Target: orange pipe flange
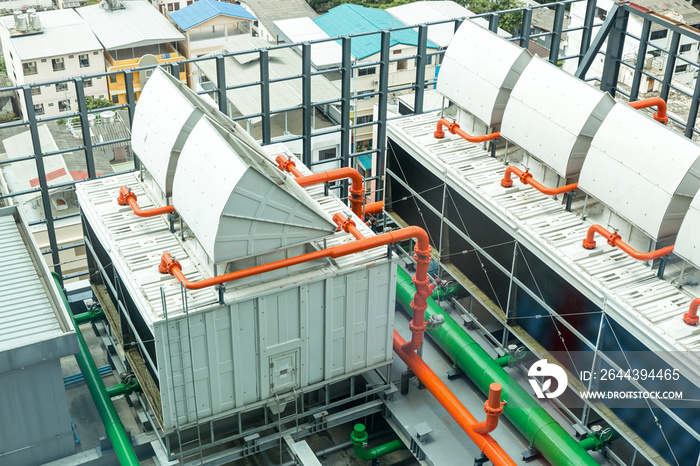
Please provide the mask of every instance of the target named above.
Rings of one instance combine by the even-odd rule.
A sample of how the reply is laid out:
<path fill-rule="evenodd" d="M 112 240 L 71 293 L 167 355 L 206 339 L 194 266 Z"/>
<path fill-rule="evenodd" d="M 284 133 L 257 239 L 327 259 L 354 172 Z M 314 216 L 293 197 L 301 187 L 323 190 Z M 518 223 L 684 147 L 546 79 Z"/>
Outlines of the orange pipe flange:
<path fill-rule="evenodd" d="M 477 143 L 498 139 L 500 136 L 500 132 L 496 132 L 480 136 L 473 136 L 460 129 L 459 125 L 455 121 L 451 122 L 443 117 L 437 123 L 437 128 L 434 133 L 434 137 L 440 139 L 446 135 L 443 130 L 443 126 L 447 128 L 450 133 L 459 135 L 464 139 L 470 142 Z"/>
<path fill-rule="evenodd" d="M 697 325 L 699 320 L 700 320 L 697 314 L 698 308 L 700 305 L 700 298 L 695 298 L 690 304 L 688 312 L 683 315 L 683 319 L 686 324 L 691 325 Z"/>
<path fill-rule="evenodd" d="M 502 386 L 498 383 L 490 383 L 489 392 L 489 396 L 484 406 L 484 410 L 487 415 L 487 419 L 473 426 L 473 430 L 477 433 L 483 433 L 481 434 L 492 432 L 498 425 L 499 416 L 503 413 L 503 406 L 507 403 L 501 401 Z"/>
<path fill-rule="evenodd" d="M 276 158 L 279 168 L 295 175 L 297 183 L 302 187 L 306 187 L 333 181 L 347 179 L 351 179 L 352 183 L 349 189 L 349 196 L 352 212 L 360 218 L 364 218 L 362 210 L 364 202 L 364 194 L 365 190 L 362 176 L 356 169 L 348 167 L 341 168 L 304 176 L 297 170 L 294 162 L 279 154 Z"/>
<path fill-rule="evenodd" d="M 383 211 L 384 205 L 384 201 L 377 201 L 377 202 L 366 204 L 364 207 L 364 214 L 367 215 L 374 215 L 381 214 Z"/>
<path fill-rule="evenodd" d="M 609 245 L 613 247 L 618 247 L 623 251 L 635 259 L 645 261 L 657 259 L 673 252 L 674 245 L 669 246 L 647 253 L 642 253 L 634 249 L 628 244 L 621 240 L 621 236 L 617 232 L 612 233 L 600 225 L 596 224 L 590 227 L 586 237 L 583 241 L 583 247 L 587 249 L 595 249 L 596 243 L 593 236 L 597 233 L 606 238 Z"/>
<path fill-rule="evenodd" d="M 142 217 L 152 217 L 175 212 L 175 208 L 171 205 L 145 210 L 140 208 L 137 203 L 137 196 L 125 186 L 121 186 L 119 191 L 119 195 L 117 199 L 118 204 L 124 206 L 129 205 L 137 216 Z"/>
<path fill-rule="evenodd" d="M 510 165 L 505 169 L 504 177 L 501 181 L 501 186 L 506 187 L 511 187 L 513 184 L 511 177 L 514 174 L 519 177 L 520 181 L 524 184 L 529 185 L 546 195 L 556 195 L 577 190 L 578 183 L 574 183 L 556 188 L 548 188 L 532 178 L 532 174 L 527 171 L 523 171 L 516 166 Z"/>
<path fill-rule="evenodd" d="M 478 447 L 495 466 L 513 466 L 517 464 L 488 433 L 478 433 L 473 429 L 481 424 L 475 418 L 462 404 L 459 400 L 427 365 L 417 353 L 405 349 L 407 344 L 395 330 L 393 340 L 393 348 L 395 353 L 405 362 L 408 367 L 418 378 Z M 498 402 L 500 405 L 500 393 Z"/>
<path fill-rule="evenodd" d="M 653 114 L 653 118 L 657 121 L 665 125 L 668 123 L 669 119 L 667 112 L 667 104 L 662 98 L 658 97 L 654 97 L 631 102 L 628 103 L 632 108 L 639 109 L 647 108 L 656 106 L 658 111 Z"/>
<path fill-rule="evenodd" d="M 181 265 L 167 253 L 163 253 L 159 267 L 160 273 L 167 273 L 173 276 L 188 289 L 195 290 L 217 285 L 315 260 L 327 258 L 336 258 L 410 239 L 416 239 L 416 245 L 414 249 L 414 258 L 416 262 L 416 273 L 412 280 L 417 288 L 411 306 L 414 311 L 414 316 L 410 326 L 413 335 L 411 341 L 406 344 L 407 351 L 413 351 L 421 345 L 423 334 L 426 328 L 425 319 L 425 311 L 428 305 L 426 300 L 432 296 L 434 286 L 430 282 L 427 271 L 431 256 L 431 249 L 427 233 L 421 228 L 412 226 L 343 244 L 322 250 L 286 259 L 241 270 L 194 282 L 190 282 L 183 273 Z"/>

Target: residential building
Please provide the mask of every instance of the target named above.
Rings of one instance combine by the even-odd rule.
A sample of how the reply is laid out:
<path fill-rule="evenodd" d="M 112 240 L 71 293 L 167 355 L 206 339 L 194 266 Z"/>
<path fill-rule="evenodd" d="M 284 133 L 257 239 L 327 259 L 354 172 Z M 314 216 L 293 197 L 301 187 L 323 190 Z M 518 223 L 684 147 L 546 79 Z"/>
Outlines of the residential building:
<path fill-rule="evenodd" d="M 178 51 L 177 43 L 185 40 L 184 36 L 148 2 L 137 0 L 126 1 L 114 0 L 103 0 L 100 4 L 87 6 L 76 9 L 95 34 L 104 49 L 104 66 L 108 72 L 124 70 L 139 67 L 173 64 L 183 60 L 185 56 Z M 124 73 L 115 73 L 109 77 L 108 90 L 111 101 L 116 104 L 126 103 L 126 87 Z M 153 70 L 141 70 L 132 72 L 134 89 L 137 100 L 141 89 Z M 185 82 L 187 77 L 185 67 L 180 65 L 179 70 L 180 80 Z"/>
<path fill-rule="evenodd" d="M 213 0 L 200 0 L 183 8 L 173 12 L 169 15 L 170 19 L 185 36 L 185 41 L 179 45 L 186 58 L 195 58 L 218 49 L 232 36 L 241 34 L 250 35 L 252 31 L 252 23 L 257 20 L 249 11 L 239 5 Z"/>
<path fill-rule="evenodd" d="M 74 9 L 39 12 L 28 11 L 24 16 L 5 16 L 0 23 L 0 38 L 7 68 L 8 77 L 12 85 L 21 85 L 47 82 L 80 76 L 97 74 L 105 72 L 105 60 L 102 46 L 87 24 Z M 32 87 L 33 108 L 37 115 L 50 117 L 77 112 L 76 90 L 72 83 L 64 82 L 55 84 Z M 107 98 L 106 77 L 85 79 L 85 95 L 100 98 Z M 19 107 L 22 117 L 26 119 L 24 94 L 19 93 Z M 34 22 L 28 23 L 32 17 Z"/>
<path fill-rule="evenodd" d="M 625 41 L 623 56 L 623 60 L 634 67 L 638 59 L 644 60 L 644 71 L 663 79 L 669 55 L 665 51 L 670 49 L 672 36 L 669 30 L 658 24 L 653 23 L 651 29 L 647 51 L 645 57 L 637 57 L 638 41 L 632 40 Z M 673 21 L 686 24 L 700 30 L 700 12 L 684 0 L 638 0 L 637 4 Z M 694 67 L 688 65 L 683 59 L 696 63 L 699 55 L 699 42 L 691 37 L 682 34 L 677 55 L 682 60 L 676 60 L 673 76 L 675 84 L 692 87 L 697 74 Z M 572 3 L 570 27 L 580 27 L 584 21 L 587 6 L 582 3 Z M 594 24 L 602 24 L 614 4 L 612 0 L 598 0 Z M 661 85 L 656 78 L 644 74 L 641 79 L 640 92 L 651 92 L 658 91 Z M 627 33 L 634 37 L 640 37 L 643 23 L 640 17 L 634 15 L 628 23 Z M 628 86 L 632 83 L 633 68 L 624 67 L 620 67 L 620 80 Z M 592 65 L 588 73 L 590 77 L 601 75 L 604 57 L 601 55 Z M 580 48 L 580 35 L 568 34 L 568 49 L 576 53 Z M 577 66 L 577 60 L 567 60 L 564 64 L 564 69 L 573 73 Z"/>
<path fill-rule="evenodd" d="M 301 79 L 281 80 L 298 75 L 302 65 L 300 56 L 289 48 L 269 50 L 269 75 L 271 82 L 269 90 L 269 97 L 271 117 L 271 136 L 273 140 L 296 134 L 302 134 L 302 109 L 284 110 L 301 106 L 303 102 Z M 246 87 L 227 91 L 227 113 L 231 118 L 261 114 L 261 94 L 258 88 Z M 251 82 L 259 79 L 260 64 L 258 52 L 224 57 L 225 76 L 235 76 L 239 82 Z M 312 161 L 335 160 L 340 154 L 338 132 L 312 138 Z M 267 47 L 269 43 L 264 38 L 240 35 L 233 38 L 220 49 L 214 52 L 210 56 L 240 52 Z M 311 76 L 312 102 L 325 102 L 339 99 L 339 89 L 323 75 Z M 195 62 L 199 79 L 194 88 L 196 91 L 211 90 L 217 83 L 216 63 L 213 59 Z M 312 126 L 314 130 L 336 126 L 338 111 L 330 104 L 314 107 L 312 114 Z M 261 117 L 255 116 L 239 121 L 255 139 L 262 139 Z M 296 150 L 301 151 L 300 145 Z"/>
<path fill-rule="evenodd" d="M 282 20 L 298 18 L 314 18 L 318 16 L 305 0 L 290 0 L 280 1 L 258 0 L 245 0 L 240 4 L 251 12 L 257 19 L 253 24 L 253 35 L 264 39 L 269 42 L 277 43 L 282 39 L 275 34 L 274 23 Z"/>

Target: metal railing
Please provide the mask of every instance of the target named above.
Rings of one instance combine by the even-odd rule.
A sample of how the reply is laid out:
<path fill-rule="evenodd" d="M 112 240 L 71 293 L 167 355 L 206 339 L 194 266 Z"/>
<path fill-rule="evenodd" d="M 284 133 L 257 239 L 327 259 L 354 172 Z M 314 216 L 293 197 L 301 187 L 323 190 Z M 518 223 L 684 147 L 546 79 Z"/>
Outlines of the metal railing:
<path fill-rule="evenodd" d="M 260 119 L 261 144 L 301 140 L 303 162 L 308 166 L 335 161 L 342 166 L 353 166 L 356 157 L 373 154 L 378 168 L 369 179 L 377 181 L 377 198 L 381 199 L 386 142 L 387 122 L 408 115 L 389 115 L 390 94 L 413 92 L 414 96 L 413 114 L 423 113 L 425 92 L 435 86 L 436 79 L 426 79 L 427 62 L 438 60 L 446 50 L 428 48 L 428 27 L 451 23 L 456 30 L 465 19 L 463 18 L 301 43 L 272 45 L 266 48 L 236 52 L 185 60 L 165 65 L 177 77 L 182 64 L 192 68 L 205 61 L 214 61 L 217 73 L 209 89 L 198 92 L 214 99 L 222 112 L 227 113 L 229 105 L 228 91 L 246 89 L 259 93 L 259 112 L 234 116 L 234 121 Z M 85 179 L 94 179 L 123 173 L 101 173 L 96 167 L 96 153 L 115 143 L 129 144 L 129 138 L 107 141 L 92 141 L 88 115 L 118 109 L 131 126 L 137 101 L 132 73 L 154 68 L 151 66 L 4 88 L 18 94 L 24 119 L 0 124 L 0 137 L 26 128 L 31 136 L 32 153 L 0 160 L 0 170 L 13 163 L 34 161 L 38 184 L 12 192 L 4 185 L 0 201 L 11 199 L 21 203 L 20 196 L 38 196 L 41 201 L 39 217 L 31 220 L 30 225 L 46 225 L 48 245 L 42 252 L 50 257 L 54 270 L 65 279 L 81 276 L 87 272 L 61 274 L 65 259 L 61 253 L 83 246 L 83 241 L 60 245 L 56 235 L 56 224 L 78 218 L 78 211 L 57 216 L 51 206 L 51 194 L 58 190 L 70 191 L 79 180 L 52 183 L 47 176 L 45 159 L 54 155 L 83 154 L 77 161 L 84 167 Z M 498 32 L 499 20 L 507 15 L 522 15 L 520 27 L 509 39 L 522 47 L 529 47 L 533 39 L 545 38 L 552 45 L 545 59 L 554 64 L 577 63 L 577 75 L 585 79 L 606 40 L 605 65 L 600 76 L 587 78 L 599 82 L 601 89 L 623 95 L 633 100 L 639 95 L 641 77 L 659 78 L 643 68 L 644 59 L 632 65 L 622 58 L 625 38 L 630 37 L 640 42 L 638 56 L 645 57 L 652 24 L 661 24 L 673 32 L 672 48 L 662 51 L 669 55 L 664 76 L 660 77 L 662 97 L 668 97 L 670 91 L 687 92 L 673 82 L 674 61 L 681 60 L 696 69 L 699 65 L 677 56 L 680 37 L 685 36 L 700 40 L 700 32 L 682 25 L 672 23 L 654 14 L 628 4 L 615 4 L 603 23 L 595 21 L 596 0 L 567 0 L 561 2 L 476 15 L 472 19 L 483 18 L 491 31 Z M 77 101 L 77 112 L 67 112 L 58 116 L 44 117 L 35 112 L 34 97 L 38 88 L 66 83 Z M 85 94 L 97 79 L 108 80 L 122 74 L 127 103 L 88 111 Z M 72 145 L 64 142 L 58 150 L 44 151 L 39 135 L 39 126 L 63 119 L 79 119 L 73 125 L 82 138 L 82 144 Z M 301 67 L 298 74 L 271 79 L 269 55 L 277 50 L 300 47 Z M 226 58 L 256 53 L 259 64 L 259 79 L 251 82 L 234 82 L 235 77 L 226 75 Z M 289 108 L 271 108 L 270 84 L 301 79 L 302 103 Z M 312 67 L 311 54 L 312 46 L 336 40 L 342 48 L 339 66 L 317 71 Z M 340 87 L 337 99 L 318 102 L 312 100 L 312 77 L 332 73 L 340 74 Z M 311 162 L 313 137 L 339 132 L 339 154 L 335 159 Z M 376 63 L 355 63 L 351 54 L 353 40 L 369 36 L 378 37 L 380 49 Z M 271 117 L 294 111 L 301 111 L 301 134 L 273 138 Z M 418 38 L 415 55 L 391 59 L 391 35 L 402 30 L 416 30 Z M 378 85 L 375 92 L 361 95 L 352 91 L 352 81 L 357 68 L 378 66 Z M 376 99 L 379 114 L 372 122 L 355 124 L 351 119 L 351 112 L 357 101 L 369 95 Z M 398 60 L 414 60 L 415 72 L 413 82 L 390 87 L 390 66 Z M 686 122 L 671 115 L 672 122 L 681 126 L 687 137 L 694 136 L 700 91 L 697 79 L 694 91 L 688 94 L 693 99 Z M 313 112 L 330 104 L 339 107 L 339 123 L 334 126 L 317 129 L 313 126 Z M 368 150 L 354 151 L 351 142 L 353 131 L 371 126 L 376 127 L 376 146 Z M 531 35 L 533 12 L 542 8 L 550 9 L 555 14 L 551 31 Z M 582 23 L 564 27 L 566 13 L 574 4 L 585 1 L 585 14 Z M 622 89 L 618 81 L 620 66 L 634 68 L 633 83 L 630 92 Z M 638 16 L 643 23 L 642 38 L 630 36 L 625 27 L 632 15 Z M 560 45 L 574 37 L 580 38 L 580 47 L 573 51 L 568 47 L 567 56 L 560 56 Z M 133 171 L 139 169 L 138 153 L 134 155 Z"/>

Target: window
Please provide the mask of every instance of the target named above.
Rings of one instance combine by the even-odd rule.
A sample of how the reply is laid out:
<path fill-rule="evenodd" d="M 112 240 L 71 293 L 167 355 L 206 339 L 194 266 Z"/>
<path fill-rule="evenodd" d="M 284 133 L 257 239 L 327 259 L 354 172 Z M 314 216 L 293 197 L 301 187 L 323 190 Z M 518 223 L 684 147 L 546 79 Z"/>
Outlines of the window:
<path fill-rule="evenodd" d="M 397 62 L 397 70 L 399 71 L 403 70 L 407 70 L 407 68 L 408 60 L 401 60 Z"/>
<path fill-rule="evenodd" d="M 93 55 L 97 55 L 100 53 L 98 51 L 94 51 L 93 54 Z"/>
<path fill-rule="evenodd" d="M 175 11 L 178 11 L 180 6 L 179 3 L 175 3 L 174 6 Z"/>
<path fill-rule="evenodd" d="M 372 75 L 376 74 L 376 67 L 369 67 L 365 68 L 362 68 L 358 69 L 358 76 L 363 76 Z"/>
<path fill-rule="evenodd" d="M 356 119 L 356 124 L 360 124 L 372 122 L 373 120 L 373 115 L 368 115 L 364 116 L 358 116 Z"/>
<path fill-rule="evenodd" d="M 174 11 L 173 9 L 173 5 L 174 4 L 171 3 L 167 4 L 167 7 L 168 11 Z"/>
<path fill-rule="evenodd" d="M 319 153 L 319 160 L 321 161 L 325 160 L 334 159 L 336 158 L 336 148 L 331 148 L 329 149 L 320 150 Z"/>
<path fill-rule="evenodd" d="M 81 68 L 88 67 L 90 66 L 89 57 L 89 55 L 87 54 L 83 54 L 79 55 L 79 60 L 80 66 Z"/>
<path fill-rule="evenodd" d="M 62 58 L 54 58 L 56 59 L 52 59 L 52 64 L 53 70 L 54 72 L 58 71 L 62 71 L 65 70 L 65 66 L 64 59 Z"/>
<path fill-rule="evenodd" d="M 23 69 L 23 74 L 26 76 L 30 75 L 34 75 L 38 73 L 37 68 L 36 61 L 32 62 L 22 63 Z"/>
<path fill-rule="evenodd" d="M 193 5 L 193 0 L 187 0 L 187 6 L 191 5 L 192 3 Z"/>
<path fill-rule="evenodd" d="M 117 78 L 116 74 L 114 75 L 110 75 L 109 79 L 110 83 L 115 84 L 117 82 Z"/>
<path fill-rule="evenodd" d="M 45 59 L 41 59 L 42 64 L 43 63 L 47 62 L 47 59 L 43 58 Z"/>
<path fill-rule="evenodd" d="M 69 98 L 65 100 L 62 100 L 58 101 L 58 107 L 60 112 L 63 112 L 70 111 L 71 107 Z"/>
<path fill-rule="evenodd" d="M 34 106 L 34 110 L 36 115 L 44 115 L 45 111 L 44 108 L 44 104 L 35 104 Z"/>
<path fill-rule="evenodd" d="M 112 95 L 112 102 L 115 104 L 119 104 L 119 97 L 118 95 L 114 95 L 113 97 Z"/>
<path fill-rule="evenodd" d="M 596 10 L 596 16 L 603 20 L 606 18 L 608 11 L 599 7 L 597 7 Z"/>
<path fill-rule="evenodd" d="M 667 35 L 668 30 L 664 29 L 665 30 L 660 30 L 651 32 L 650 36 L 650 40 L 653 40 L 662 39 L 668 36 Z"/>
<path fill-rule="evenodd" d="M 402 50 L 400 49 L 396 49 L 392 51 L 392 54 L 396 55 L 397 54 L 401 54 Z"/>
<path fill-rule="evenodd" d="M 60 92 L 67 91 L 68 89 L 68 83 L 59 83 L 55 85 L 55 88 L 56 92 Z"/>
<path fill-rule="evenodd" d="M 679 51 L 681 53 L 685 53 L 691 51 L 693 44 L 684 44 L 680 46 Z"/>
<path fill-rule="evenodd" d="M 371 90 L 359 91 L 357 94 L 359 95 L 368 94 L 372 94 L 376 91 L 373 89 L 369 89 Z M 363 97 L 360 97 L 360 99 L 364 100 L 373 98 L 375 96 L 369 95 L 367 95 Z"/>
<path fill-rule="evenodd" d="M 186 72 L 185 65 L 184 63 L 180 63 L 178 66 L 178 69 L 179 73 L 184 73 Z"/>
<path fill-rule="evenodd" d="M 37 87 L 32 87 L 31 90 L 31 95 L 41 95 L 41 89 L 38 85 Z"/>
<path fill-rule="evenodd" d="M 93 87 L 93 80 L 91 79 L 84 79 L 83 82 L 85 88 L 92 87 Z"/>
<path fill-rule="evenodd" d="M 687 71 L 687 64 L 682 64 L 684 65 L 679 65 L 675 67 L 675 72 L 678 73 Z"/>

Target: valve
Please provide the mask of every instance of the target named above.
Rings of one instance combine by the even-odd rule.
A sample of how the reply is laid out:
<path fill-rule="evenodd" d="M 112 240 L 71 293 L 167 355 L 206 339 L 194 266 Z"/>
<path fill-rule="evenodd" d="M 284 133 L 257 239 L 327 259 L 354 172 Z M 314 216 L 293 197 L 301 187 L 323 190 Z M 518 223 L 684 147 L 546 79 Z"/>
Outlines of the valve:
<path fill-rule="evenodd" d="M 427 322 L 427 327 L 432 330 L 438 329 L 445 321 L 444 316 L 440 314 L 435 314 L 431 316 L 430 317 Z"/>

